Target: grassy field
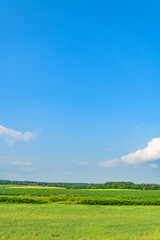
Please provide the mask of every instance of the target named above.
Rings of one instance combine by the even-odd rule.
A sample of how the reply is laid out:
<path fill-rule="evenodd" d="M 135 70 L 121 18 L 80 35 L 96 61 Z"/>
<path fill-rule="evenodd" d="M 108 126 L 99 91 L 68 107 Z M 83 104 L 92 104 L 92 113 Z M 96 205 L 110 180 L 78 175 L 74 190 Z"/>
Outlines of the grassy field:
<path fill-rule="evenodd" d="M 0 186 L 0 240 L 48 240 L 52 239 L 67 240 L 136 240 L 144 239 L 149 240 L 156 239 L 156 240 L 160 239 L 160 206 L 123 206 L 126 205 L 160 205 L 160 191 L 124 190 L 84 190 L 62 189 L 42 187 L 22 187 Z M 118 205 L 116 206 L 101 206 L 103 205 Z"/>
<path fill-rule="evenodd" d="M 49 240 L 53 239 L 66 240 L 120 240 L 133 240 L 146 239 L 144 240 L 160 239 L 160 206 L 97 206 L 75 205 L 56 204 L 48 205 L 31 205 L 22 204 L 24 205 L 10 204 L 0 204 L 0 239 L 3 240 Z"/>

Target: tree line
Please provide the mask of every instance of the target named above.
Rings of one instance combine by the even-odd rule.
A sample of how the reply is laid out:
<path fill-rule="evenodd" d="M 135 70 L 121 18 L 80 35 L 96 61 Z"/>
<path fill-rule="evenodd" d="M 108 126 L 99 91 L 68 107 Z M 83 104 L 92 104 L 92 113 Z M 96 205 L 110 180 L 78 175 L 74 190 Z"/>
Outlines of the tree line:
<path fill-rule="evenodd" d="M 160 190 L 160 184 L 146 184 L 144 183 L 140 184 L 136 184 L 132 182 L 122 182 L 124 181 L 118 182 L 107 182 L 103 184 L 97 183 L 90 184 L 88 183 L 65 183 L 61 182 L 59 183 L 45 182 L 27 181 L 18 181 L 4 180 L 0 180 L 0 185 L 12 185 L 31 186 L 38 186 L 57 187 L 61 187 L 69 189 L 128 189 L 147 190 Z"/>

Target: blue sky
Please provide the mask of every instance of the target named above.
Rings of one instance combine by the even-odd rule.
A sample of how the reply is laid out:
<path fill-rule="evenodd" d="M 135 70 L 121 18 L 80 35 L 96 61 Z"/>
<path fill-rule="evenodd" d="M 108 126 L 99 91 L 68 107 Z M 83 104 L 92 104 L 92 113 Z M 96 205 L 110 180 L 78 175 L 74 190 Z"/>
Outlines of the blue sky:
<path fill-rule="evenodd" d="M 0 0 L 0 27 L 1 31 L 0 44 L 0 163 L 0 179 L 25 180 L 64 182 L 87 182 L 126 181 L 160 183 L 159 169 L 160 165 L 160 93 L 160 35 L 159 31 L 160 17 L 160 4 L 157 0 L 149 1 L 97 1 L 84 0 L 34 1 Z"/>

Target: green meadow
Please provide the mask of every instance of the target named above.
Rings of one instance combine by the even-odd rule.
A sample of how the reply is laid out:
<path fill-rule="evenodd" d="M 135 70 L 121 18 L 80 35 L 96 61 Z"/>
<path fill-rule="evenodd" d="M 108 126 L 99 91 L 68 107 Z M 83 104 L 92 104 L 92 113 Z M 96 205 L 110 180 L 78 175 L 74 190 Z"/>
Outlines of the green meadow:
<path fill-rule="evenodd" d="M 45 204 L 41 205 L 23 204 L 0 204 L 0 240 L 49 240 L 53 239 L 66 240 L 119 240 L 160 239 L 160 206 L 98 206 L 78 205 L 56 204 Z"/>

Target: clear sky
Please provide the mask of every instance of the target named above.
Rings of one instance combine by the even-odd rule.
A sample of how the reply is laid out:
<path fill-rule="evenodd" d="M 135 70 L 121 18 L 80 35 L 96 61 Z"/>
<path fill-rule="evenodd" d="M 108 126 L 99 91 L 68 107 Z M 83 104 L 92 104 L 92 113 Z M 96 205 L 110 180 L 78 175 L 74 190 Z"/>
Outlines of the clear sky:
<path fill-rule="evenodd" d="M 57 0 L 29 0 L 25 1 L 17 0 L 0 0 L 0 6 L 0 158 L 0 179 L 48 181 L 59 182 L 87 182 L 126 181 L 160 183 L 159 169 L 160 165 L 160 28 L 160 4 L 158 0 L 111 1 L 105 0 Z"/>

